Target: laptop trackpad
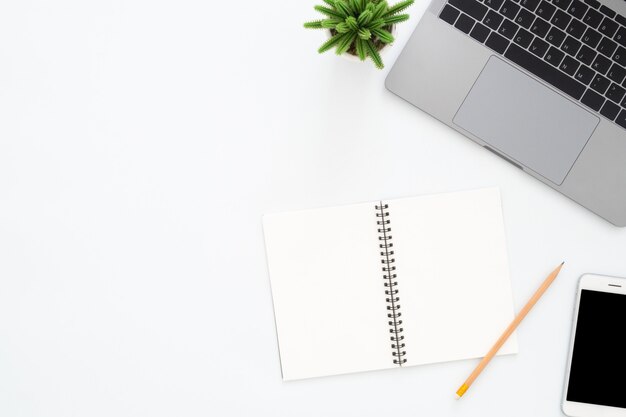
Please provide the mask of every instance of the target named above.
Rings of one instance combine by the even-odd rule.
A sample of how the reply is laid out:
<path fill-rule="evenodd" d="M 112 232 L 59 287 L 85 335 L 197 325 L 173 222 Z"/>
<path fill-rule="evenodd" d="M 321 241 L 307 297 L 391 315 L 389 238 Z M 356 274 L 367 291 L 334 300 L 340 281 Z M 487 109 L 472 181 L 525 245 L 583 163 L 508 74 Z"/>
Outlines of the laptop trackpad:
<path fill-rule="evenodd" d="M 599 122 L 599 118 L 539 82 L 496 57 L 491 57 L 453 120 L 455 124 L 479 138 L 501 153 L 538 173 L 556 184 L 561 184 Z"/>

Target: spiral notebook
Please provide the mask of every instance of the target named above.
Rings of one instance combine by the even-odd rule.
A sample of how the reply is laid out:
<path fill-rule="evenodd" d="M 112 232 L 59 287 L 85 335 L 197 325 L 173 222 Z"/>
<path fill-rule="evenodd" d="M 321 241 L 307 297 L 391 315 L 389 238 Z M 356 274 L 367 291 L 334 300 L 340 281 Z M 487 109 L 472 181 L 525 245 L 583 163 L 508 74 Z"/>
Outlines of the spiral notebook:
<path fill-rule="evenodd" d="M 381 201 L 336 207 L 264 215 L 264 229 L 283 379 L 288 380 L 482 357 L 513 318 L 514 314 L 499 189 L 489 189 Z M 517 353 L 517 343 L 514 335 L 501 350 L 500 354 Z"/>

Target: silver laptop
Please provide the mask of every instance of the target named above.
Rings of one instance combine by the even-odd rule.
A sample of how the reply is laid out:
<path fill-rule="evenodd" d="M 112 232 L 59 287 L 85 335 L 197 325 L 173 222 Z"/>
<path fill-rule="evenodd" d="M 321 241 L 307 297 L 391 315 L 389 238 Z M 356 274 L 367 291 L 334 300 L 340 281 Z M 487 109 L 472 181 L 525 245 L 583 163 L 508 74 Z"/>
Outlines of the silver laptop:
<path fill-rule="evenodd" d="M 626 226 L 626 0 L 433 0 L 386 79 L 388 89 L 531 175 L 618 226 Z"/>

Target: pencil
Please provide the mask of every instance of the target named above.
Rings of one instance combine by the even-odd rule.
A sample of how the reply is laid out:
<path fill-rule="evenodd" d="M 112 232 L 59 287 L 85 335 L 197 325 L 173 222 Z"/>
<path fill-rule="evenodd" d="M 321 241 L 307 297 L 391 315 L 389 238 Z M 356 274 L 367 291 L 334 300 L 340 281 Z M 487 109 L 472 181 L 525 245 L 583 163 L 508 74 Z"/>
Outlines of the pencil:
<path fill-rule="evenodd" d="M 526 304 L 520 311 L 504 332 L 466 380 L 456 392 L 457 399 L 461 398 L 480 374 L 517 327 L 542 296 L 558 275 L 565 262 L 563 262 L 550 274 L 536 291 Z"/>

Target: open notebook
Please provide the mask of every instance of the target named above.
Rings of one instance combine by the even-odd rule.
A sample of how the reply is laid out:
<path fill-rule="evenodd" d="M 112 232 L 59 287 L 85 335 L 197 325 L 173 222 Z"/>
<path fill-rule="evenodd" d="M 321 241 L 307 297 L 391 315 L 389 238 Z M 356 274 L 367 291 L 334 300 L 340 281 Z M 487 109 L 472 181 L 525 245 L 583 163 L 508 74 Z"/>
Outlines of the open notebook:
<path fill-rule="evenodd" d="M 266 215 L 263 219 L 283 378 L 287 380 L 479 357 L 484 355 L 514 317 L 499 190 L 493 188 L 474 191 L 444 194 Z M 517 340 L 513 336 L 499 352 L 503 354 L 517 352 Z"/>

